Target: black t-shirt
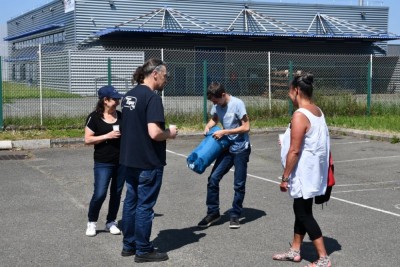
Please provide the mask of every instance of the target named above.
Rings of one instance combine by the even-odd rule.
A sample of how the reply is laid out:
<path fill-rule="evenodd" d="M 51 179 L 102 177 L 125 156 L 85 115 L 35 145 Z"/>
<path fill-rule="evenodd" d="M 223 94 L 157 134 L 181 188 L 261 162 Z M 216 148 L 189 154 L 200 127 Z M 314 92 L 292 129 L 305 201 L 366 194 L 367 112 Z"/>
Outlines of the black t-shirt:
<path fill-rule="evenodd" d="M 118 164 L 119 160 L 120 146 L 120 138 L 115 139 L 110 139 L 94 145 L 94 159 L 96 162 L 107 163 L 113 163 Z M 121 117 L 122 113 L 119 111 L 117 111 L 117 121 L 111 124 L 104 121 L 100 114 L 96 112 L 92 112 L 87 118 L 86 122 L 86 126 L 93 132 L 95 136 L 98 136 L 106 134 L 113 130 L 112 125 L 121 125 Z"/>
<path fill-rule="evenodd" d="M 121 141 L 120 164 L 130 167 L 145 169 L 152 169 L 166 165 L 166 141 L 156 141 L 151 138 L 148 132 L 148 123 L 159 123 L 161 128 L 165 131 L 165 125 L 164 110 L 161 97 L 154 92 L 149 87 L 142 85 L 138 85 L 126 93 L 121 105 L 122 110 Z"/>

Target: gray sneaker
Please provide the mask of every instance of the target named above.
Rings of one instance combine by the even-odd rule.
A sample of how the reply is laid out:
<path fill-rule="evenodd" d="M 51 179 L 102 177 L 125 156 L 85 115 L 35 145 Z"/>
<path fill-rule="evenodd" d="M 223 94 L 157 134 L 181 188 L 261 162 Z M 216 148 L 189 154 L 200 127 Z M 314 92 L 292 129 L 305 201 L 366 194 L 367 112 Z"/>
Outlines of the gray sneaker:
<path fill-rule="evenodd" d="M 205 228 L 209 227 L 212 224 L 216 222 L 221 218 L 220 214 L 212 214 L 208 215 L 198 223 L 198 227 Z"/>
<path fill-rule="evenodd" d="M 234 217 L 230 218 L 230 223 L 229 227 L 232 229 L 236 229 L 240 228 L 240 224 L 239 219 L 238 217 Z"/>

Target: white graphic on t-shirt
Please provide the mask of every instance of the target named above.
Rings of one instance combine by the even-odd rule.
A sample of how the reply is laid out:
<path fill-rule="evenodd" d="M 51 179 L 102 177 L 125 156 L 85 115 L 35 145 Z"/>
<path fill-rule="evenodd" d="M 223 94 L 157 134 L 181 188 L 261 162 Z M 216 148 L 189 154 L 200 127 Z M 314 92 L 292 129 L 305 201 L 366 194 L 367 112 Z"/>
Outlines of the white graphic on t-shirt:
<path fill-rule="evenodd" d="M 127 96 L 125 97 L 126 101 L 124 105 L 124 107 L 128 107 L 131 110 L 135 109 L 136 104 L 137 100 L 137 98 L 132 96 Z"/>

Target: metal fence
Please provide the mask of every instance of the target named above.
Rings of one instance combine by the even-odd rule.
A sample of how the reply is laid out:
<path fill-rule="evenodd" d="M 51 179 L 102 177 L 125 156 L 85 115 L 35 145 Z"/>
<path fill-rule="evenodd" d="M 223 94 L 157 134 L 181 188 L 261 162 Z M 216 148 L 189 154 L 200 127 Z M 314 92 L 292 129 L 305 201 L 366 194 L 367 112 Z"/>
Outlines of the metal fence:
<path fill-rule="evenodd" d="M 156 57 L 166 61 L 170 77 L 162 95 L 167 114 L 203 113 L 209 109 L 211 105 L 203 97 L 206 86 L 212 81 L 223 82 L 230 93 L 243 99 L 248 107 L 272 109 L 277 105 L 285 105 L 290 108 L 287 100 L 288 84 L 293 72 L 300 69 L 313 72 L 315 76 L 315 91 L 317 96 L 329 96 L 333 98 L 343 95 L 349 95 L 357 101 L 365 104 L 366 112 L 376 103 L 389 107 L 400 104 L 400 61 L 398 56 L 382 57 L 367 55 L 286 54 L 270 52 L 185 50 L 121 48 L 76 47 L 70 48 L 51 45 L 21 47 L 17 52 L 10 51 L 10 56 L 1 58 L 2 86 L 2 115 L 5 126 L 12 125 L 23 126 L 56 124 L 60 121 L 68 120 L 70 124 L 81 125 L 84 117 L 92 111 L 97 101 L 96 90 L 103 85 L 112 84 L 122 93 L 132 88 L 131 77 L 136 68 L 149 58 Z"/>

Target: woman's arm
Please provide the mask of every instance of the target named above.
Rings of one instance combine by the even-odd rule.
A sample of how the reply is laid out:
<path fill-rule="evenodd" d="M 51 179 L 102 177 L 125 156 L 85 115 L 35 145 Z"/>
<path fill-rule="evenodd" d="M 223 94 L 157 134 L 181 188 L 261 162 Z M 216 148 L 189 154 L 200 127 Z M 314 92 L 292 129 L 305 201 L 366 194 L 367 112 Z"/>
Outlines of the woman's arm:
<path fill-rule="evenodd" d="M 95 134 L 90 128 L 86 126 L 85 128 L 85 132 L 84 141 L 86 145 L 91 145 L 98 144 L 107 140 L 110 139 L 120 138 L 120 134 L 121 135 L 119 131 L 111 131 L 108 133 L 103 135 L 97 136 L 95 136 Z"/>
<path fill-rule="evenodd" d="M 298 161 L 301 150 L 302 142 L 303 144 L 305 134 L 310 126 L 310 122 L 305 115 L 299 112 L 294 112 L 291 123 L 291 128 L 290 145 L 286 159 L 286 164 L 283 173 L 282 178 L 288 178 L 292 172 Z M 287 182 L 281 182 L 281 189 L 283 188 L 287 189 Z"/>

